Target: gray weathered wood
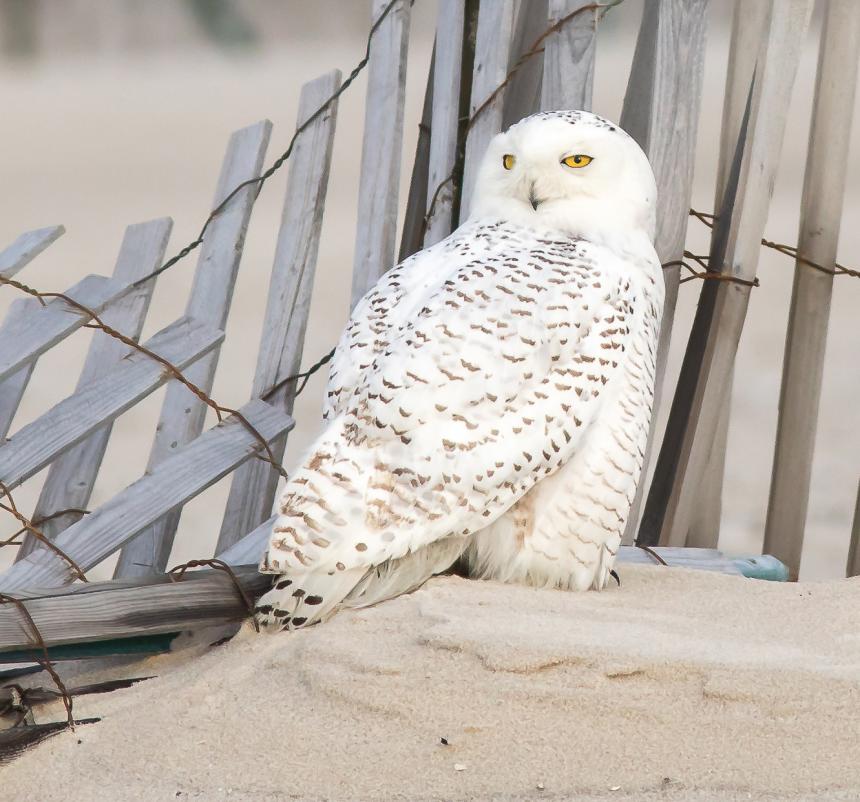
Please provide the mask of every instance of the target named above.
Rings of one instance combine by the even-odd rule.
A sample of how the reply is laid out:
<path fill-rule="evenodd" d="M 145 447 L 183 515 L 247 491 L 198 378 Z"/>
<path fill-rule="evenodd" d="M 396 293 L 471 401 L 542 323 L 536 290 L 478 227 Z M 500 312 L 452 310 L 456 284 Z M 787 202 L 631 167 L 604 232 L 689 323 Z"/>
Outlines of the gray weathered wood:
<path fill-rule="evenodd" d="M 222 551 L 216 551 L 217 557 L 230 565 L 241 565 L 259 562 L 266 547 L 275 521 L 278 516 L 271 516 L 239 540 Z"/>
<path fill-rule="evenodd" d="M 186 309 L 188 315 L 217 329 L 224 330 L 230 306 L 246 232 L 257 191 L 254 185 L 241 190 L 213 221 L 205 235 Z M 203 429 L 207 406 L 180 383 L 173 381 L 168 386 L 148 464 L 150 471 L 170 454 L 198 436 Z M 271 123 L 263 121 L 233 133 L 230 139 L 215 194 L 214 205 L 218 205 L 242 182 L 259 176 L 271 130 Z M 162 572 L 168 560 L 181 510 L 177 509 L 121 551 L 115 574 L 120 577 Z M 211 392 L 218 356 L 217 350 L 193 365 L 186 373 L 187 378 L 207 393 Z"/>
<path fill-rule="evenodd" d="M 746 312 L 750 288 L 742 283 L 705 281 L 656 470 L 640 530 L 640 541 L 647 543 L 659 534 L 661 542 L 671 545 L 684 544 L 713 441 Z M 768 209 L 802 43 L 812 8 L 812 0 L 786 0 L 771 14 L 759 53 L 751 98 L 749 120 L 740 155 L 737 189 L 721 211 L 720 229 L 725 247 L 719 252 L 712 247 L 710 267 L 749 282 L 755 277 L 761 238 Z"/>
<path fill-rule="evenodd" d="M 572 109 L 591 110 L 598 12 L 596 8 L 580 12 L 563 25 L 561 29 L 549 35 L 545 41 L 541 98 L 541 110 Z M 551 25 L 586 5 L 593 5 L 592 0 L 548 0 L 548 23 Z M 654 10 L 646 7 L 645 17 Z M 630 75 L 636 74 L 635 63 Z"/>
<path fill-rule="evenodd" d="M 46 302 L 45 307 L 35 308 L 32 313 L 4 324 L 0 330 L 0 381 L 4 380 L 88 322 L 89 316 L 69 305 L 62 299 L 56 298 Z M 133 290 L 131 286 L 106 277 L 91 275 L 86 277 L 64 293 L 72 299 L 99 314 L 111 303 L 120 299 Z"/>
<path fill-rule="evenodd" d="M 503 130 L 541 108 L 541 95 L 544 65 L 544 52 L 543 41 L 534 48 L 539 38 L 544 35 L 549 25 L 547 0 L 528 0 L 519 3 L 511 36 L 511 43 L 508 64 L 509 80 L 504 92 L 503 111 L 501 129 Z"/>
<path fill-rule="evenodd" d="M 42 487 L 33 517 L 40 520 L 60 510 L 86 508 L 112 431 L 112 423 L 108 423 L 54 460 Z M 133 283 L 148 275 L 161 264 L 172 226 L 171 218 L 163 218 L 127 227 L 112 277 L 124 283 Z M 105 323 L 135 341 L 139 338 L 150 303 L 155 283 L 154 279 L 144 283 L 105 311 L 102 318 Z M 117 362 L 129 352 L 128 346 L 98 330 L 93 336 L 77 385 L 77 390 L 83 390 L 114 368 Z M 81 517 L 76 512 L 46 521 L 40 528 L 44 535 L 51 537 Z M 36 544 L 35 539 L 28 533 L 15 558 L 20 559 L 32 551 Z"/>
<path fill-rule="evenodd" d="M 860 576 L 860 483 L 858 483 L 858 488 L 849 545 L 849 549 L 846 564 L 846 577 Z"/>
<path fill-rule="evenodd" d="M 443 239 L 452 231 L 455 190 L 451 179 L 456 161 L 459 120 L 459 106 L 465 9 L 465 0 L 441 0 L 438 15 L 434 61 L 431 128 L 426 205 L 428 217 L 423 243 L 425 248 Z"/>
<path fill-rule="evenodd" d="M 377 280 L 394 265 L 395 255 L 399 181 L 402 147 L 408 36 L 411 5 L 407 0 L 398 0 L 374 35 L 369 66 L 358 205 L 358 216 L 352 284 L 351 303 L 353 307 Z M 389 0 L 372 0 L 372 18 L 376 20 L 388 4 Z"/>
<path fill-rule="evenodd" d="M 734 11 L 722 119 L 715 191 L 714 210 L 721 207 L 755 68 L 758 46 L 768 21 L 769 7 L 767 3 L 747 3 L 737 0 Z M 722 511 L 722 497 L 734 371 L 732 371 L 725 390 L 727 400 L 722 406 L 714 438 L 686 542 L 691 547 L 714 547 L 718 546 Z"/>
<path fill-rule="evenodd" d="M 0 442 L 6 437 L 35 366 L 35 361 L 31 361 L 10 375 L 0 382 Z M 39 302 L 34 298 L 19 298 L 12 303 L 0 331 L 0 340 L 3 336 L 3 330 L 7 326 L 11 329 L 19 328 L 23 320 L 39 308 Z"/>
<path fill-rule="evenodd" d="M 4 278 L 11 278 L 64 233 L 66 229 L 61 225 L 56 225 L 34 230 L 23 233 L 0 253 L 0 275 Z"/>
<path fill-rule="evenodd" d="M 418 127 L 418 134 L 401 235 L 400 248 L 397 257 L 398 264 L 422 248 L 427 207 L 428 177 L 431 134 L 433 91 L 435 64 L 435 46 L 434 44 L 425 92 L 421 118 Z"/>
<path fill-rule="evenodd" d="M 772 479 L 763 548 L 788 565 L 791 576 L 798 576 L 806 522 L 832 289 L 833 276 L 797 261 L 796 265 L 786 341 Z M 853 0 L 831 0 L 825 7 L 825 20 L 821 38 L 816 86 L 802 200 L 798 252 L 807 259 L 832 269 L 836 258 L 843 204 L 860 46 L 860 4 Z"/>
<path fill-rule="evenodd" d="M 662 263 L 675 262 L 683 257 L 690 204 L 698 122 L 701 102 L 708 0 L 647 0 L 638 37 L 621 117 L 621 125 L 645 151 L 653 168 L 658 188 L 657 224 L 655 247 Z M 660 403 L 680 278 L 680 267 L 664 268 L 665 298 L 657 356 L 654 407 L 655 411 Z M 654 414 L 643 469 L 643 478 L 639 484 L 625 534 L 625 543 L 631 542 L 637 529 L 647 470 L 652 450 L 656 416 Z"/>
<path fill-rule="evenodd" d="M 470 214 L 473 189 L 480 164 L 491 138 L 502 130 L 504 99 L 504 88 L 496 94 L 507 74 L 515 7 L 515 0 L 497 0 L 493 2 L 481 4 L 479 11 L 470 105 L 470 125 L 466 140 L 464 172 L 461 200 L 460 223 Z"/>
<path fill-rule="evenodd" d="M 138 579 L 132 582 L 122 580 L 74 585 L 61 588 L 45 588 L 21 591 L 15 594 L 24 599 L 28 610 L 48 647 L 186 630 L 240 621 L 247 616 L 247 610 L 230 577 L 223 570 L 207 569 L 188 572 L 181 581 L 172 581 L 168 575 Z M 32 647 L 28 630 L 14 604 L 0 605 L 0 662 L 4 662 L 2 653 Z M 234 569 L 242 587 L 251 598 L 258 598 L 271 584 L 270 577 L 259 574 L 253 566 Z"/>
<path fill-rule="evenodd" d="M 234 414 L 155 465 L 148 473 L 97 509 L 58 535 L 54 543 L 86 572 L 170 511 L 179 508 L 249 458 L 263 450 L 258 439 Z M 0 588 L 4 592 L 30 587 L 46 587 L 70 582 L 74 578 L 70 565 L 53 551 L 40 547 L 0 575 Z M 256 399 L 238 410 L 267 442 L 279 437 L 294 425 L 291 417 Z"/>
<path fill-rule="evenodd" d="M 327 188 L 338 106 L 334 104 L 301 134 L 294 147 L 270 284 L 262 335 L 252 393 L 254 397 L 260 397 L 284 379 L 300 372 L 305 335 L 309 312 Z M 279 476 L 268 464 L 254 460 L 246 463 L 238 469 L 233 478 L 217 546 L 219 552 L 256 526 L 271 513 Z M 297 125 L 301 125 L 340 85 L 340 72 L 333 71 L 305 85 L 300 99 Z M 272 405 L 291 415 L 297 383 L 291 382 L 266 398 Z M 272 445 L 276 460 L 282 459 L 286 441 L 284 437 Z"/>
<path fill-rule="evenodd" d="M 57 457 L 121 414 L 165 382 L 169 377 L 162 365 L 145 354 L 135 352 L 115 362 L 108 372 L 80 386 L 75 392 L 14 434 L 0 449 L 0 481 L 11 490 L 42 469 Z M 189 318 L 182 318 L 157 334 L 146 343 L 147 348 L 173 364 L 181 370 L 218 345 L 223 338 L 223 333 L 202 325 Z"/>

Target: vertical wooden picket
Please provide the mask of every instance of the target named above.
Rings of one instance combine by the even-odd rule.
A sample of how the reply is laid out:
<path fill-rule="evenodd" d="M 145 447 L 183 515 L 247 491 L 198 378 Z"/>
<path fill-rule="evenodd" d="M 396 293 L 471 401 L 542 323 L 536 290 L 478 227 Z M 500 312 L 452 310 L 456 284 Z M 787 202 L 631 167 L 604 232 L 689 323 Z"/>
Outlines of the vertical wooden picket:
<path fill-rule="evenodd" d="M 112 430 L 111 422 L 53 461 L 42 487 L 33 517 L 38 521 L 61 510 L 87 507 Z M 172 219 L 164 218 L 145 223 L 129 226 L 124 235 L 113 276 L 122 283 L 132 283 L 149 274 L 161 264 L 172 227 Z M 152 279 L 110 306 L 101 316 L 105 323 L 136 341 L 139 337 L 148 311 L 155 283 Z M 76 389 L 82 389 L 109 371 L 129 350 L 127 346 L 101 332 L 95 332 Z M 69 513 L 60 517 L 47 520 L 41 526 L 42 533 L 51 538 L 82 517 L 77 513 Z M 17 552 L 16 561 L 29 554 L 37 544 L 29 533 Z"/>
<path fill-rule="evenodd" d="M 407 0 L 398 0 L 375 33 L 368 71 L 368 85 L 365 109 L 365 124 L 362 154 L 351 300 L 351 307 L 355 305 L 367 291 L 395 263 L 398 196 L 403 133 L 403 121 L 409 24 L 411 5 Z M 388 0 L 372 0 L 372 16 L 375 21 L 388 5 Z"/>
<path fill-rule="evenodd" d="M 594 72 L 596 38 L 599 8 L 580 10 L 585 6 L 594 6 L 593 0 L 548 0 L 548 24 L 552 25 L 571 14 L 575 14 L 561 28 L 547 37 L 544 46 L 541 110 L 570 109 L 591 110 Z"/>
<path fill-rule="evenodd" d="M 858 487 L 850 538 L 848 555 L 846 563 L 846 577 L 860 576 L 860 483 L 858 483 Z"/>
<path fill-rule="evenodd" d="M 453 174 L 456 161 L 459 120 L 459 104 L 465 12 L 465 0 L 441 0 L 437 24 L 428 176 L 426 206 L 428 216 L 423 244 L 427 247 L 441 240 L 452 231 L 454 197 Z"/>
<path fill-rule="evenodd" d="M 250 216 L 257 193 L 255 186 L 248 186 L 239 192 L 212 222 L 203 242 L 186 311 L 188 315 L 221 330 L 225 326 Z M 174 380 L 168 386 L 147 468 L 148 473 L 175 451 L 196 438 L 203 430 L 207 406 L 183 385 Z M 169 513 L 124 546 L 115 573 L 117 578 L 146 576 L 163 572 L 166 567 L 182 508 Z M 215 205 L 219 203 L 242 182 L 259 176 L 271 130 L 271 122 L 263 121 L 235 132 L 231 137 L 215 193 Z M 187 378 L 208 393 L 212 388 L 218 355 L 217 349 L 186 370 Z"/>
<path fill-rule="evenodd" d="M 638 37 L 621 117 L 621 125 L 638 143 L 648 156 L 656 178 L 659 198 L 655 247 L 661 263 L 670 264 L 682 258 L 687 230 L 704 68 L 704 57 L 709 0 L 647 0 Z M 664 269 L 665 299 L 657 357 L 654 408 L 660 403 L 680 278 L 680 267 L 671 266 Z M 653 445 L 653 419 L 643 472 L 625 534 L 625 542 L 631 542 L 638 525 L 639 512 L 645 488 L 644 476 Z M 669 116 L 674 120 L 672 126 L 664 123 Z"/>
<path fill-rule="evenodd" d="M 792 576 L 798 576 L 806 521 L 833 280 L 833 276 L 797 261 L 786 340 L 776 442 L 764 544 L 764 548 L 787 565 Z M 842 212 L 857 74 L 858 50 L 860 46 L 860 4 L 852 0 L 832 0 L 825 6 L 825 19 L 821 38 L 816 86 L 802 200 L 798 252 L 804 257 L 831 270 L 835 264 Z"/>
<path fill-rule="evenodd" d="M 336 101 L 300 135 L 296 142 L 291 160 L 286 193 L 267 299 L 267 304 L 252 393 L 254 397 L 264 397 L 274 406 L 292 415 L 297 382 L 293 381 L 268 395 L 270 389 L 301 370 L 301 362 L 310 306 L 326 196 L 337 115 Z M 279 475 L 266 463 L 251 459 L 234 473 L 216 550 L 218 554 L 270 516 Z M 300 98 L 297 127 L 306 121 L 340 86 L 340 71 L 333 71 L 305 85 Z M 286 435 L 271 446 L 276 459 L 282 459 L 286 441 Z"/>
<path fill-rule="evenodd" d="M 770 11 L 767 3 L 747 3 L 742 0 L 737 0 L 734 9 L 722 119 L 715 191 L 714 209 L 719 209 L 723 200 L 754 72 L 759 43 L 765 30 Z M 716 431 L 685 544 L 691 547 L 714 548 L 718 546 L 722 508 L 722 496 L 734 373 L 733 369 L 725 388 L 726 401 L 721 408 Z"/>
<path fill-rule="evenodd" d="M 731 372 L 749 301 L 750 282 L 754 279 L 761 240 L 787 117 L 790 97 L 813 2 L 808 0 L 779 1 L 779 14 L 772 11 L 758 57 L 747 123 L 740 146 L 736 190 L 719 211 L 722 216 L 711 254 L 711 268 L 725 273 L 740 281 L 708 281 L 704 284 L 661 451 L 640 529 L 640 542 L 650 545 L 659 539 L 671 545 L 684 545 L 722 406 L 726 402 L 724 389 Z"/>
<path fill-rule="evenodd" d="M 490 139 L 501 130 L 504 101 L 504 90 L 498 91 L 507 74 L 515 7 L 515 0 L 497 0 L 493 2 L 480 4 L 479 12 L 470 107 L 470 125 L 466 140 L 464 174 L 461 198 L 460 223 L 469 216 L 472 193 L 480 163 Z"/>
<path fill-rule="evenodd" d="M 548 0 L 529 0 L 520 3 L 516 15 L 512 32 L 508 67 L 510 76 L 504 94 L 502 124 L 503 130 L 541 108 L 541 96 L 544 66 L 544 47 L 542 42 L 535 48 L 536 43 L 548 28 Z"/>

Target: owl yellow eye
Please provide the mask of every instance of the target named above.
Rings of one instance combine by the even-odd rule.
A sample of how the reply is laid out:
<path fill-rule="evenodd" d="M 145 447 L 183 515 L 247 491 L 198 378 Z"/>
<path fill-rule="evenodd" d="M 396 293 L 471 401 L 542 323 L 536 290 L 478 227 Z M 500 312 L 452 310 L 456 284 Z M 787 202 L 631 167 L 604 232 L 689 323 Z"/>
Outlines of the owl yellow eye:
<path fill-rule="evenodd" d="M 508 170 L 512 169 L 515 163 L 515 157 L 510 154 L 504 154 L 502 161 L 504 169 Z"/>
<path fill-rule="evenodd" d="M 592 162 L 593 158 L 587 155 L 581 154 L 576 154 L 562 159 L 562 164 L 571 168 L 581 168 L 586 166 Z"/>

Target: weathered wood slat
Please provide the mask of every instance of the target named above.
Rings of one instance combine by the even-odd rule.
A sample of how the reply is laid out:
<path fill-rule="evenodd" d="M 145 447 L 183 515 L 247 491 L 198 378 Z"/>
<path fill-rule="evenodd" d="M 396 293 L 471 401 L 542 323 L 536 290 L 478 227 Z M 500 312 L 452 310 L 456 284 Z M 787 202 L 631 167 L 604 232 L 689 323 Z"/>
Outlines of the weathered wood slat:
<path fill-rule="evenodd" d="M 8 376 L 0 384 L 0 442 L 6 437 L 35 366 L 35 361 L 31 361 Z M 24 319 L 35 312 L 40 306 L 38 301 L 34 298 L 19 298 L 12 303 L 0 331 L 0 340 L 4 339 L 7 328 L 13 330 L 21 326 Z"/>
<path fill-rule="evenodd" d="M 65 233 L 65 228 L 61 225 L 56 225 L 34 230 L 23 233 L 0 253 L 0 275 L 4 278 L 11 278 L 15 275 L 59 237 Z"/>
<path fill-rule="evenodd" d="M 78 644 L 96 641 L 171 632 L 241 621 L 247 616 L 247 611 L 231 579 L 225 572 L 213 569 L 188 572 L 182 581 L 173 582 L 165 575 L 152 577 L 75 585 L 58 589 L 32 588 L 16 593 L 22 598 L 49 648 L 63 644 Z M 734 561 L 714 550 L 657 548 L 656 552 L 672 567 L 699 569 L 737 575 L 741 573 Z M 0 604 L 0 663 L 4 652 L 32 647 L 15 606 Z M 239 583 L 250 598 L 256 599 L 270 587 L 272 578 L 257 572 L 255 565 L 244 564 L 233 568 Z M 622 546 L 618 559 L 621 566 L 632 564 L 655 564 L 655 560 L 640 549 Z"/>
<path fill-rule="evenodd" d="M 152 467 L 148 473 L 87 516 L 59 534 L 54 542 L 86 572 L 170 511 L 180 507 L 249 458 L 261 452 L 261 443 L 236 416 L 231 416 Z M 70 582 L 74 577 L 68 563 L 51 550 L 41 547 L 0 575 L 0 589 L 7 592 L 29 587 L 48 587 Z M 260 400 L 254 400 L 238 411 L 269 442 L 282 435 L 294 424 L 291 418 Z"/>
<path fill-rule="evenodd" d="M 794 577 L 799 571 L 807 513 L 832 290 L 833 276 L 797 261 L 795 271 L 786 342 L 772 478 L 763 547 L 787 564 Z M 832 269 L 836 258 L 842 212 L 860 46 L 860 4 L 852 0 L 831 0 L 825 7 L 825 19 L 821 40 L 814 102 L 802 200 L 798 248 L 803 257 Z"/>
<path fill-rule="evenodd" d="M 230 306 L 246 232 L 257 191 L 255 186 L 248 186 L 238 193 L 211 223 L 202 245 L 185 314 L 218 329 L 224 330 Z M 168 386 L 148 463 L 148 470 L 152 470 L 172 453 L 198 436 L 203 429 L 207 406 L 180 383 L 173 381 Z M 220 204 L 239 184 L 260 175 L 271 130 L 271 122 L 262 121 L 233 133 L 229 141 L 215 194 L 214 205 Z M 163 520 L 157 521 L 146 533 L 122 550 L 116 569 L 116 576 L 133 576 L 164 572 L 182 510 L 176 509 Z M 193 365 L 186 373 L 187 378 L 207 393 L 211 393 L 218 356 L 217 349 Z"/>
<path fill-rule="evenodd" d="M 305 335 L 309 313 L 329 175 L 338 105 L 332 104 L 297 140 L 293 152 L 271 278 L 262 335 L 252 393 L 254 397 L 260 397 L 282 380 L 300 371 Z M 270 515 L 279 477 L 269 464 L 254 460 L 241 465 L 233 477 L 217 547 L 220 552 Z M 305 85 L 300 98 L 297 125 L 303 124 L 340 86 L 340 71 L 333 71 Z M 284 386 L 266 400 L 277 408 L 292 414 L 297 382 Z M 279 461 L 283 455 L 286 437 L 273 444 L 274 457 Z"/>
<path fill-rule="evenodd" d="M 428 217 L 423 243 L 425 248 L 443 239 L 452 231 L 455 190 L 451 179 L 456 161 L 459 120 L 459 105 L 465 13 L 465 0 L 441 0 L 438 15 L 434 61 L 431 128 L 426 205 Z"/>
<path fill-rule="evenodd" d="M 0 481 L 11 490 L 42 469 L 58 456 L 74 446 L 106 423 L 113 420 L 166 381 L 168 375 L 161 364 L 141 352 L 135 352 L 115 363 L 109 372 L 83 385 L 74 393 L 22 428 L 0 448 Z M 204 326 L 188 318 L 182 318 L 157 334 L 146 343 L 146 347 L 181 369 L 212 349 L 223 340 L 223 333 Z"/>
<path fill-rule="evenodd" d="M 231 565 L 242 565 L 259 562 L 267 546 L 271 531 L 277 516 L 271 516 L 243 537 L 222 551 L 216 552 L 218 558 Z"/>
<path fill-rule="evenodd" d="M 112 423 L 108 423 L 80 443 L 59 456 L 51 465 L 33 515 L 34 519 L 43 519 L 62 509 L 86 508 L 111 434 Z M 165 218 L 129 226 L 126 230 L 112 277 L 123 283 L 132 283 L 149 274 L 161 264 L 172 226 L 172 219 Z M 153 278 L 105 310 L 102 318 L 106 324 L 134 340 L 139 338 L 151 299 L 155 282 Z M 94 335 L 77 386 L 77 390 L 85 390 L 89 384 L 104 376 L 129 350 L 123 343 L 98 330 Z M 47 520 L 39 528 L 49 538 L 73 523 L 80 517 L 76 512 Z M 20 559 L 34 549 L 36 541 L 28 532 L 15 558 Z"/>
<path fill-rule="evenodd" d="M 358 205 L 358 218 L 352 281 L 351 306 L 355 305 L 380 276 L 393 266 L 395 260 L 398 195 L 402 146 L 408 38 L 411 4 L 406 0 L 398 0 L 374 35 L 369 66 Z M 390 0 L 373 0 L 371 14 L 375 22 Z"/>
<path fill-rule="evenodd" d="M 494 94 L 505 79 L 507 73 L 515 6 L 514 0 L 495 0 L 495 2 L 481 4 L 479 12 L 470 107 L 470 126 L 466 141 L 464 172 L 461 200 L 460 223 L 469 216 L 473 190 L 480 163 L 490 139 L 502 129 L 504 90 Z"/>
<path fill-rule="evenodd" d="M 580 12 L 545 40 L 541 102 L 541 110 L 572 109 L 591 110 L 594 72 L 595 50 L 599 9 L 595 8 Z M 548 0 L 548 24 L 551 25 L 586 5 L 593 5 L 592 0 Z M 654 9 L 646 8 L 643 19 Z M 636 74 L 635 62 L 630 75 Z M 672 5 L 663 2 L 657 5 Z"/>
<path fill-rule="evenodd" d="M 540 109 L 544 62 L 544 48 L 540 45 L 536 52 L 526 58 L 538 39 L 548 29 L 548 0 L 530 0 L 519 3 L 511 36 L 511 42 L 508 63 L 509 79 L 504 94 L 502 122 L 502 130 Z"/>
<path fill-rule="evenodd" d="M 712 281 L 704 283 L 657 467 L 640 528 L 640 542 L 651 544 L 656 537 L 670 545 L 684 544 L 716 430 L 747 309 L 750 287 L 741 283 Z M 812 8 L 812 0 L 788 0 L 779 3 L 779 13 L 772 13 L 759 54 L 750 105 L 749 123 L 741 146 L 737 188 L 721 209 L 720 234 L 711 253 L 710 266 L 747 282 L 755 277 L 762 235 L 787 118 L 790 96 L 799 60 L 803 38 Z"/>
<path fill-rule="evenodd" d="M 733 18 L 720 138 L 714 206 L 715 211 L 721 206 L 743 119 L 760 43 L 771 11 L 767 3 L 745 3 L 741 0 L 736 0 Z M 718 546 L 722 511 L 722 499 L 734 370 L 724 390 L 726 401 L 721 409 L 716 431 L 686 541 L 687 545 L 693 547 L 714 547 Z"/>
<path fill-rule="evenodd" d="M 247 611 L 229 576 L 223 571 L 208 569 L 187 573 L 181 581 L 174 582 L 166 575 L 136 579 L 134 583 L 121 580 L 76 585 L 62 588 L 19 592 L 48 647 L 169 632 L 239 621 L 246 617 Z M 0 662 L 5 662 L 2 653 L 32 647 L 18 610 L 11 604 L 0 605 Z M 235 571 L 243 587 L 253 598 L 261 595 L 271 583 L 271 578 L 258 574 L 252 565 Z"/>
<path fill-rule="evenodd" d="M 658 213 L 655 246 L 661 263 L 675 262 L 683 257 L 691 195 L 698 121 L 701 102 L 708 0 L 647 0 L 637 41 L 621 117 L 621 125 L 645 151 L 653 168 L 658 188 Z M 663 270 L 666 291 L 657 357 L 654 409 L 658 409 L 662 396 L 662 386 L 671 335 L 680 277 L 680 266 Z M 646 482 L 640 481 L 625 535 L 625 543 L 632 542 L 637 527 Z M 647 472 L 653 445 L 655 415 L 653 418 L 642 476 Z"/>
<path fill-rule="evenodd" d="M 88 322 L 89 317 L 80 311 L 68 305 L 64 299 L 56 298 L 46 302 L 45 306 L 34 310 L 32 314 L 16 319 L 15 325 L 4 325 L 0 333 L 0 382 L 37 358 L 70 334 Z M 110 278 L 90 274 L 64 293 L 72 299 L 99 314 L 110 304 L 132 291 L 132 287 Z"/>

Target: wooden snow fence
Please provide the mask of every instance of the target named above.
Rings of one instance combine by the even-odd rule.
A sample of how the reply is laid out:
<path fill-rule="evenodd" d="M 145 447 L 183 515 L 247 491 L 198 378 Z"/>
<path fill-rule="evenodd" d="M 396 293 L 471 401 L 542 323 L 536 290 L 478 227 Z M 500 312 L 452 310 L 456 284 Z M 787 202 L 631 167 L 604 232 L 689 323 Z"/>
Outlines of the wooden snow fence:
<path fill-rule="evenodd" d="M 0 578 L 0 599 L 17 598 L 0 605 L 0 662 L 33 661 L 45 646 L 53 659 L 161 650 L 182 630 L 240 621 L 269 581 L 254 570 L 266 540 L 299 378 L 337 118 L 337 97 L 366 66 L 368 79 L 352 289 L 353 304 L 397 259 L 397 218 L 410 12 L 410 0 L 374 0 L 368 54 L 344 82 L 336 70 L 303 86 L 296 135 L 287 152 L 264 170 L 272 126 L 264 121 L 235 132 L 228 144 L 211 213 L 199 238 L 164 263 L 172 221 L 161 219 L 128 227 L 112 276 L 87 276 L 60 295 L 35 292 L 18 274 L 63 231 L 58 227 L 26 233 L 0 254 L 0 283 L 19 295 L 0 328 L 0 431 L 6 436 L 39 356 L 84 325 L 97 328 L 75 392 L 0 445 L 0 503 L 21 525 L 17 560 Z M 712 250 L 700 273 L 700 302 L 664 440 L 653 444 L 658 466 L 650 491 L 641 493 L 627 542 L 632 542 L 640 501 L 645 505 L 637 541 L 654 549 L 622 548 L 621 561 L 652 561 L 754 576 L 778 577 L 781 563 L 766 556 L 733 561 L 717 551 L 717 520 L 701 531 L 696 524 L 714 505 L 713 465 L 721 466 L 728 385 L 750 295 L 794 78 L 813 0 L 757 2 L 755 16 L 737 14 L 733 34 Z M 590 106 L 597 30 L 604 13 L 627 14 L 624 4 L 558 0 L 441 0 L 435 47 L 399 252 L 401 258 L 444 237 L 466 216 L 477 163 L 490 138 L 509 122 L 538 109 Z M 785 371 L 766 548 L 797 574 L 808 490 L 827 313 L 835 262 L 860 20 L 860 7 L 851 0 L 831 0 L 826 8 Z M 649 154 L 660 190 L 657 249 L 665 268 L 667 302 L 658 362 L 662 379 L 682 269 L 690 269 L 685 243 L 702 83 L 708 0 L 647 0 L 620 122 Z M 251 398 L 239 411 L 222 407 L 210 396 L 249 219 L 261 184 L 289 158 L 289 172 Z M 85 513 L 116 418 L 166 382 L 167 389 L 144 476 L 97 508 Z M 230 492 L 214 556 L 180 575 L 165 573 L 183 505 L 229 474 Z M 141 345 L 137 344 L 159 274 L 195 251 L 200 255 L 184 315 Z M 14 489 L 47 466 L 46 478 L 33 514 L 15 507 Z M 113 582 L 81 582 L 88 570 L 120 551 Z M 215 408 L 221 422 L 204 432 L 205 412 Z"/>

